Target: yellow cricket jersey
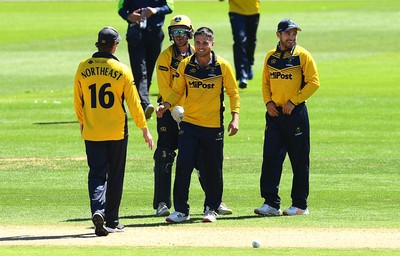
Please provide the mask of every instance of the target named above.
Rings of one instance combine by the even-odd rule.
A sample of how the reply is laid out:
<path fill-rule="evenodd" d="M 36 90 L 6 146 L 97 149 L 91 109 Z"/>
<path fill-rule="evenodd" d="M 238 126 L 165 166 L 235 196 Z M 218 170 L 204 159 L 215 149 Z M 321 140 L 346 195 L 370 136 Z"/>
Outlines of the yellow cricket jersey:
<path fill-rule="evenodd" d="M 195 59 L 195 54 L 181 61 L 175 74 L 174 75 L 172 92 L 165 101 L 171 104 L 171 106 L 175 106 L 183 96 L 186 99 L 183 106 L 185 110 L 183 121 L 200 126 L 212 128 L 219 128 L 223 126 L 223 113 L 225 109 L 224 102 L 224 89 L 229 97 L 231 112 L 239 113 L 240 105 L 240 99 L 238 89 L 231 65 L 224 59 L 212 52 L 212 57 L 208 66 L 204 68 L 200 68 Z"/>
<path fill-rule="evenodd" d="M 157 60 L 156 68 L 157 72 L 157 79 L 159 91 L 158 102 L 161 102 L 168 97 L 172 90 L 173 82 L 173 75 L 178 67 L 179 64 L 185 57 L 181 55 L 179 51 L 176 46 L 173 44 L 168 47 L 168 48 L 161 52 Z M 183 96 L 179 102 L 175 105 L 183 106 L 184 97 Z M 189 55 L 193 54 L 194 48 L 190 45 L 189 51 Z"/>
<path fill-rule="evenodd" d="M 267 54 L 265 59 L 262 80 L 262 87 L 264 103 L 266 104 L 271 101 L 275 102 L 277 106 L 282 106 L 290 100 L 293 104 L 298 105 L 306 101 L 320 86 L 319 78 L 316 64 L 310 53 L 301 46 L 296 45 L 291 51 L 280 51 L 278 45 L 276 49 L 270 50 Z"/>
<path fill-rule="evenodd" d="M 121 140 L 128 134 L 127 125 L 127 117 L 124 105 L 125 99 L 137 127 L 142 128 L 148 127 L 147 125 L 143 110 L 140 104 L 140 99 L 136 88 L 133 81 L 133 76 L 129 68 L 112 55 L 104 52 L 96 52 L 91 58 L 81 61 L 76 72 L 74 86 L 74 106 L 78 122 L 83 125 L 82 138 L 86 140 L 94 141 Z"/>
<path fill-rule="evenodd" d="M 236 13 L 244 15 L 249 15 L 260 14 L 260 0 L 229 0 L 229 12 Z"/>

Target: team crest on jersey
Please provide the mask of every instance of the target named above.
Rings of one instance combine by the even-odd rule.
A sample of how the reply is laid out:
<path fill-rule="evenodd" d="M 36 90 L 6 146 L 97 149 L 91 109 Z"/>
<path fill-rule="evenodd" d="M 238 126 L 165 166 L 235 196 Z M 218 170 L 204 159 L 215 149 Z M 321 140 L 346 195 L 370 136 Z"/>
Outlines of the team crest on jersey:
<path fill-rule="evenodd" d="M 193 68 L 188 71 L 191 73 L 196 73 L 196 69 L 194 68 Z"/>
<path fill-rule="evenodd" d="M 289 67 L 293 66 L 293 62 L 292 64 L 293 60 L 293 57 L 289 57 L 287 61 L 286 66 L 291 66 Z"/>
<path fill-rule="evenodd" d="M 276 59 L 272 59 L 270 62 L 271 64 L 275 64 L 276 63 Z"/>
<path fill-rule="evenodd" d="M 208 75 L 209 77 L 213 77 L 216 76 L 215 72 L 216 68 L 214 67 L 210 67 L 209 70 L 209 74 Z"/>

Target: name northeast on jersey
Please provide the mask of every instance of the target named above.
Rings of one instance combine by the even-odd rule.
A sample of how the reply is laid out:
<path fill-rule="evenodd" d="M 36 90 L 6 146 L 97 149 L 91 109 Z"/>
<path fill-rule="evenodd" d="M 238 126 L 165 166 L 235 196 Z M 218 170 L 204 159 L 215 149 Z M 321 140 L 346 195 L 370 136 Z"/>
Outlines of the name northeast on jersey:
<path fill-rule="evenodd" d="M 119 80 L 119 78 L 123 75 L 119 71 L 111 69 L 107 67 L 93 66 L 95 67 L 86 68 L 85 70 L 81 71 L 82 78 L 85 79 L 89 77 L 97 75 L 108 76 L 117 80 Z M 99 61 L 93 61 L 91 60 L 87 63 L 92 64 Z"/>

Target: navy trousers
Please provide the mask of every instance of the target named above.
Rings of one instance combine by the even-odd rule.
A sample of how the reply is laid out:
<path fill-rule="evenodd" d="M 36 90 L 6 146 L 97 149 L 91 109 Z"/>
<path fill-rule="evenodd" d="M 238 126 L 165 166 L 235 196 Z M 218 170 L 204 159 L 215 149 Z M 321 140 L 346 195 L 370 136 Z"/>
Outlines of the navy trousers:
<path fill-rule="evenodd" d="M 158 57 L 161 51 L 164 34 L 162 28 L 148 29 L 141 29 L 136 26 L 130 25 L 128 28 L 127 37 L 129 57 L 130 59 L 130 64 L 134 78 L 135 83 L 141 100 L 142 107 L 144 110 L 150 104 L 149 91 L 151 85 L 154 68 Z"/>
<path fill-rule="evenodd" d="M 256 35 L 259 22 L 260 14 L 252 15 L 247 16 L 235 13 L 229 13 L 230 20 L 234 43 L 233 46 L 234 58 L 234 62 L 236 73 L 236 79 L 239 80 L 243 78 L 246 79 L 252 79 L 249 76 L 251 66 L 254 64 L 254 54 L 256 46 L 257 39 Z"/>
<path fill-rule="evenodd" d="M 198 126 L 184 122 L 180 123 L 181 130 L 179 134 L 179 143 L 174 186 L 173 192 L 174 200 L 174 207 L 176 211 L 189 214 L 190 208 L 188 202 L 190 182 L 193 169 L 197 160 L 196 154 L 201 153 L 201 177 L 205 194 L 204 208 L 208 207 L 215 212 L 221 203 L 223 190 L 223 176 L 222 172 L 223 160 L 223 150 L 224 128 L 210 128 Z"/>
<path fill-rule="evenodd" d="M 307 209 L 307 200 L 309 192 L 309 164 L 310 142 L 310 133 L 308 113 L 306 105 L 303 103 L 294 108 L 291 115 L 284 115 L 281 108 L 278 108 L 279 112 L 279 117 L 272 117 L 266 113 L 266 126 L 264 139 L 263 158 L 262 169 L 260 181 L 260 185 L 261 197 L 265 198 L 265 203 L 275 208 L 280 209 L 281 200 L 278 194 L 282 172 L 282 168 L 287 152 L 290 160 L 293 173 L 291 196 L 293 206 L 303 209 Z"/>
<path fill-rule="evenodd" d="M 127 137 L 122 140 L 114 141 L 85 141 L 87 160 L 89 168 L 88 181 L 88 186 L 92 216 L 96 212 L 101 213 L 104 217 L 108 227 L 115 227 L 118 223 L 120 202 L 122 197 L 123 185 L 125 171 L 128 137 Z"/>

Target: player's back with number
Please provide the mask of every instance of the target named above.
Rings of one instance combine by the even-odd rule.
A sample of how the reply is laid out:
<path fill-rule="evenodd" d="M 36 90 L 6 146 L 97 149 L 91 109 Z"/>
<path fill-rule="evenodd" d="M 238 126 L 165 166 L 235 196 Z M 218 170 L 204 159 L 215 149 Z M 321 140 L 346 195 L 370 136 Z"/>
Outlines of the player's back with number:
<path fill-rule="evenodd" d="M 75 90 L 81 90 L 74 95 L 82 95 L 82 98 L 75 98 L 75 104 L 83 105 L 81 116 L 83 125 L 82 138 L 86 140 L 96 141 L 113 140 L 121 140 L 127 132 L 127 116 L 124 110 L 124 99 L 126 101 L 133 119 L 141 123 L 145 122 L 144 116 L 140 111 L 141 109 L 137 91 L 133 84 L 133 78 L 132 74 L 127 66 L 108 54 L 103 52 L 97 52 L 92 57 L 81 62 L 76 73 L 75 82 Z"/>

